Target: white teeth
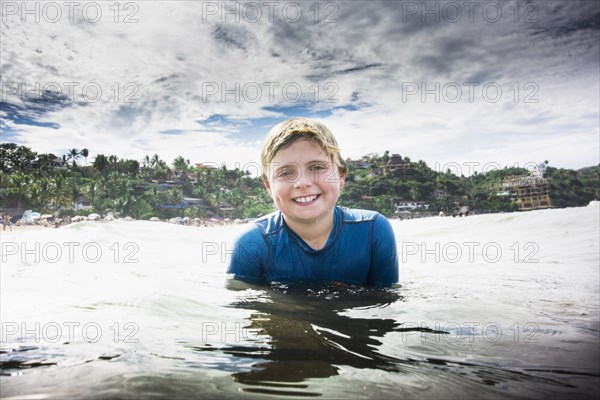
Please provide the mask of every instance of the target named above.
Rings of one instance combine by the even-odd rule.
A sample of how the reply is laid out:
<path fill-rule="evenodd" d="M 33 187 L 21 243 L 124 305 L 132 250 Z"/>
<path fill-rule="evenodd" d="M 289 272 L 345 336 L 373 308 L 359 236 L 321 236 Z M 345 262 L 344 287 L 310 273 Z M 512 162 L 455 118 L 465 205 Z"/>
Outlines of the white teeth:
<path fill-rule="evenodd" d="M 294 201 L 300 203 L 304 203 L 312 201 L 318 196 L 314 195 L 312 196 L 302 197 L 294 199 Z"/>

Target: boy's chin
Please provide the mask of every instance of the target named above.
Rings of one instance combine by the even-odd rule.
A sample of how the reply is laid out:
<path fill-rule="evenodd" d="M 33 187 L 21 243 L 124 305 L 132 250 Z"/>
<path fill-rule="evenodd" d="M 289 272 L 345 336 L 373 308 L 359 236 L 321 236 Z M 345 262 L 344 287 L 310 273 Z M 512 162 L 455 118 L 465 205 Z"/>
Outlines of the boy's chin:
<path fill-rule="evenodd" d="M 316 225 L 319 221 L 319 219 L 317 218 L 294 218 L 293 221 L 300 225 L 309 227 L 307 226 Z"/>
<path fill-rule="evenodd" d="M 283 213 L 285 217 L 289 219 L 303 224 L 313 224 L 323 220 L 323 219 L 327 218 L 328 213 L 319 212 L 318 210 L 306 210 L 306 212 Z"/>

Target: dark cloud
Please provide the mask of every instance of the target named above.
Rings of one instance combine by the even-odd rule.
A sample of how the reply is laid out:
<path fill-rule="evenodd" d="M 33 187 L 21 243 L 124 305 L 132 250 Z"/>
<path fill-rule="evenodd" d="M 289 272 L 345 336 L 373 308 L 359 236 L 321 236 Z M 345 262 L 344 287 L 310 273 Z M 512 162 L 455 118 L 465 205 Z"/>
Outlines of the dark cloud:
<path fill-rule="evenodd" d="M 327 71 L 322 73 L 316 74 L 310 74 L 305 77 L 310 80 L 319 81 L 328 78 L 334 77 L 338 75 L 343 75 L 357 73 L 373 69 L 378 69 L 384 65 L 380 63 L 374 63 L 368 64 L 358 65 L 351 67 L 340 69 L 327 68 Z"/>
<path fill-rule="evenodd" d="M 598 33 L 600 30 L 600 2 L 596 0 L 582 0 L 565 2 L 551 1 L 541 3 L 531 3 L 536 5 L 529 8 L 534 23 L 527 24 L 532 35 L 537 36 L 549 36 L 555 39 L 580 33 L 586 33 L 590 34 L 598 40 Z"/>
<path fill-rule="evenodd" d="M 250 43 L 249 42 L 255 41 L 254 36 L 249 33 L 249 31 L 244 28 L 239 24 L 236 25 L 232 24 L 227 25 L 225 24 L 219 24 L 213 29 L 212 34 L 213 39 L 226 46 L 235 48 L 246 51 Z"/>
<path fill-rule="evenodd" d="M 179 75 L 177 74 L 172 74 L 168 76 L 164 76 L 155 80 L 154 82 L 156 83 L 160 83 L 175 79 L 179 78 Z"/>
<path fill-rule="evenodd" d="M 8 129 L 7 127 L 6 120 L 11 121 L 15 124 L 20 125 L 25 125 L 45 127 L 59 130 L 60 126 L 58 123 L 46 121 L 41 121 L 46 113 L 48 112 L 48 108 L 43 106 L 36 106 L 29 105 L 25 107 L 5 102 L 0 102 L 0 110 L 6 113 L 6 117 L 2 118 L 2 123 L 3 129 Z"/>
<path fill-rule="evenodd" d="M 531 28 L 533 35 L 547 35 L 553 38 L 559 38 L 565 36 L 569 36 L 582 31 L 589 31 L 598 38 L 598 33 L 600 30 L 600 11 L 590 16 L 583 16 L 579 19 L 570 21 L 566 21 L 558 25 L 546 27 L 542 26 L 538 26 Z"/>

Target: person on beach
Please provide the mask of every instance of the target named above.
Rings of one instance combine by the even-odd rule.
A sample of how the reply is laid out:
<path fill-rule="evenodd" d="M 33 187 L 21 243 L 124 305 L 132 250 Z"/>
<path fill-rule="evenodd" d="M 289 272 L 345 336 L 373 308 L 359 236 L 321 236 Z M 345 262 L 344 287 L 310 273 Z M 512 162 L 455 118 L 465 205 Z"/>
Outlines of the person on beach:
<path fill-rule="evenodd" d="M 345 208 L 336 205 L 345 181 L 347 167 L 332 132 L 321 122 L 305 118 L 292 118 L 273 127 L 266 137 L 261 150 L 262 180 L 278 211 L 260 218 L 237 239 L 227 272 L 235 279 L 260 283 L 269 282 L 304 282 L 339 283 L 374 286 L 390 286 L 398 281 L 399 272 L 396 242 L 390 222 L 381 214 L 371 211 Z"/>
<path fill-rule="evenodd" d="M 7 226 L 9 227 L 10 231 L 12 231 L 12 228 L 9 214 L 6 213 L 2 215 L 3 226 L 3 230 L 5 231 Z"/>

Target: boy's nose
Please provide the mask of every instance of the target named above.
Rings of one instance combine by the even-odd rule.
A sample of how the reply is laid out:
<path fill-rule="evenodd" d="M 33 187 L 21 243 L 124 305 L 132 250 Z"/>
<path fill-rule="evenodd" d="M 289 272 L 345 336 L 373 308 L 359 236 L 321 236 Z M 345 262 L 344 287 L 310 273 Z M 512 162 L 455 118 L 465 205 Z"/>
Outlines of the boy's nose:
<path fill-rule="evenodd" d="M 294 186 L 298 188 L 304 187 L 312 185 L 314 180 L 313 173 L 310 171 L 300 171 Z"/>

